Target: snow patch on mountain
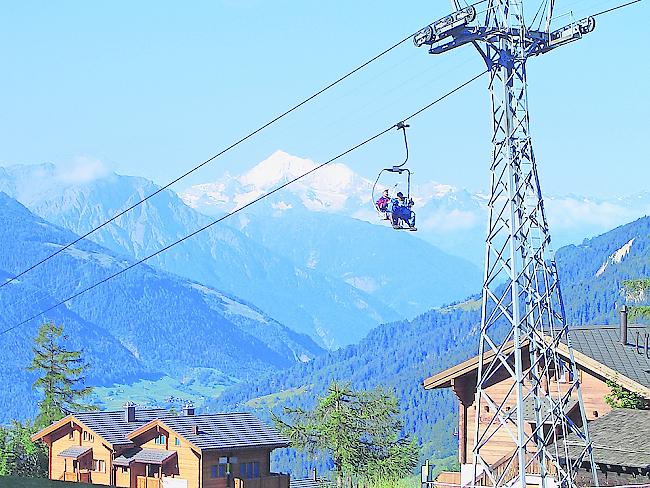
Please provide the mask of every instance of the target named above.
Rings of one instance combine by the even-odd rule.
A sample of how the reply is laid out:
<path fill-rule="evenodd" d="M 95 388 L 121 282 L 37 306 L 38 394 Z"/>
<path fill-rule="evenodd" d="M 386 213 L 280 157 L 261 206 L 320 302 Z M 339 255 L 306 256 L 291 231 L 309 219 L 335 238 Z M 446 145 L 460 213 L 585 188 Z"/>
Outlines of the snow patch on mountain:
<path fill-rule="evenodd" d="M 616 251 L 609 256 L 602 265 L 597 272 L 595 276 L 600 277 L 605 271 L 609 265 L 620 264 L 621 262 L 629 253 L 636 238 L 633 238 Z"/>

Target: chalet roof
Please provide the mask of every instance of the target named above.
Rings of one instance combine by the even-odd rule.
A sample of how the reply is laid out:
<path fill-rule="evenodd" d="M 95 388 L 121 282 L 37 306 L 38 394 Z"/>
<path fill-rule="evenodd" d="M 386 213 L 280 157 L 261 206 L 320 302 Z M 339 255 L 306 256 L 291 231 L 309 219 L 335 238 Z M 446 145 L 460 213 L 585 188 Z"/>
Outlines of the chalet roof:
<path fill-rule="evenodd" d="M 572 328 L 570 335 L 571 343 L 574 350 L 578 351 L 647 388 L 650 388 L 650 357 L 645 355 L 645 351 L 637 351 L 635 344 L 637 332 L 641 339 L 641 346 L 644 346 L 645 335 L 650 333 L 650 329 L 643 326 L 629 326 L 628 331 L 628 345 L 624 346 L 619 341 L 619 328 L 614 326 L 586 327 Z"/>
<path fill-rule="evenodd" d="M 169 416 L 159 419 L 162 423 L 200 449 L 221 449 L 263 447 L 275 448 L 289 446 L 289 440 L 280 434 L 277 430 L 266 425 L 253 415 L 248 413 L 220 413 L 188 416 Z M 198 427 L 198 434 L 193 433 L 193 426 Z"/>
<path fill-rule="evenodd" d="M 72 446 L 65 449 L 58 454 L 59 457 L 78 459 L 86 454 L 92 450 L 92 448 L 87 446 Z"/>
<path fill-rule="evenodd" d="M 643 353 L 637 351 L 634 344 L 637 332 L 644 338 L 646 333 L 650 333 L 650 329 L 640 326 L 629 326 L 628 331 L 628 346 L 620 344 L 618 327 L 612 326 L 586 326 L 584 327 L 571 327 L 569 334 L 577 364 L 581 367 L 595 372 L 605 378 L 616 379 L 620 384 L 630 390 L 638 392 L 646 397 L 650 397 L 650 357 Z M 454 379 L 475 371 L 478 367 L 478 355 L 468 360 L 444 371 L 425 379 L 423 386 L 427 389 L 450 387 Z M 560 355 L 568 356 L 567 344 L 561 343 L 559 349 Z M 506 354 L 512 351 L 512 342 L 503 347 Z M 488 362 L 493 354 L 489 351 L 484 361 Z"/>
<path fill-rule="evenodd" d="M 33 436 L 33 440 L 39 439 L 50 432 L 59 428 L 70 422 L 78 422 L 108 443 L 114 445 L 132 445 L 135 437 L 150 427 L 161 424 L 182 437 L 198 449 L 241 449 L 259 447 L 272 449 L 289 446 L 289 441 L 273 428 L 266 425 L 250 413 L 231 413 L 179 416 L 173 416 L 165 409 L 135 410 L 135 421 L 126 422 L 124 411 L 96 412 L 84 412 L 72 414 L 49 426 Z M 199 433 L 194 433 L 196 427 Z"/>
<path fill-rule="evenodd" d="M 168 411 L 164 409 L 157 409 L 139 410 L 135 409 L 135 421 L 131 422 L 126 422 L 124 410 L 116 411 L 102 411 L 74 413 L 73 417 L 77 419 L 88 428 L 111 444 L 114 445 L 125 445 L 132 444 L 128 437 L 129 433 L 134 430 L 152 420 L 159 417 L 169 415 Z"/>
<path fill-rule="evenodd" d="M 594 449 L 594 458 L 597 463 L 618 466 L 646 469 L 650 469 L 650 410 L 614 409 L 612 412 L 589 423 L 589 431 Z M 573 434 L 568 437 L 567 444 L 569 456 L 576 457 L 580 451 L 578 438 Z"/>
<path fill-rule="evenodd" d="M 132 462 L 154 464 L 162 464 L 177 453 L 177 452 L 158 449 L 147 449 L 138 447 L 126 451 L 116 458 L 112 463 L 118 466 L 129 466 Z"/>

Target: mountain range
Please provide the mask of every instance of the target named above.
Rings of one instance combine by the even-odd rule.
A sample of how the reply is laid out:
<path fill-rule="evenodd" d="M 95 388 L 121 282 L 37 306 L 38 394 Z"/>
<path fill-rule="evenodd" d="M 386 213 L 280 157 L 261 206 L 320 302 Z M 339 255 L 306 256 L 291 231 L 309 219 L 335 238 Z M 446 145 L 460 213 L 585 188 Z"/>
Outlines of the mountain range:
<path fill-rule="evenodd" d="M 0 335 L 0 354 L 4 371 L 0 378 L 0 403 L 3 407 L 0 422 L 34 412 L 36 395 L 29 390 L 34 378 L 24 370 L 31 358 L 31 344 L 38 324 L 50 320 L 65 326 L 66 340 L 71 347 L 83 351 L 83 357 L 90 365 L 87 381 L 93 385 L 127 384 L 136 380 L 169 376 L 178 378 L 202 375 L 204 382 L 214 387 L 228 384 L 275 369 L 283 369 L 296 362 L 311 361 L 324 351 L 308 337 L 288 329 L 257 308 L 221 291 L 145 265 L 140 265 L 48 312 L 40 312 L 131 265 L 135 259 L 114 252 L 83 239 L 19 279 L 4 286 L 0 293 L 0 330 L 13 329 Z M 6 279 L 78 238 L 71 232 L 37 217 L 15 200 L 0 192 L 0 274 Z M 19 327 L 15 326 L 33 316 L 37 318 Z M 15 404 L 15 398 L 21 398 L 21 405 Z"/>
<path fill-rule="evenodd" d="M 254 214 L 241 214 L 230 220 L 228 225 L 219 224 L 151 259 L 148 264 L 218 289 L 252 303 L 291 329 L 308 334 L 323 347 L 332 348 L 356 342 L 381 323 L 415 315 L 429 309 L 464 297 L 479 285 L 480 273 L 476 267 L 462 259 L 445 254 L 430 244 L 350 217 L 332 215 L 300 214 L 292 218 L 285 212 L 280 220 L 254 219 Z M 80 181 L 62 176 L 56 166 L 44 164 L 0 168 L 0 189 L 19 201 L 42 218 L 82 235 L 159 188 L 149 180 L 109 173 L 90 181 Z M 91 240 L 115 252 L 140 259 L 206 225 L 211 219 L 186 205 L 173 191 L 164 191 L 91 235 Z"/>
<path fill-rule="evenodd" d="M 418 237 L 433 244 L 446 253 L 464 258 L 482 268 L 487 215 L 487 195 L 480 191 L 472 191 L 433 181 L 420 181 L 416 173 L 412 180 L 411 194 L 414 200 L 417 217 Z M 333 163 L 289 187 L 269 203 L 257 206 L 255 211 L 268 215 L 276 215 L 289 209 L 295 212 L 326 213 L 349 216 L 380 225 L 372 205 L 373 180 L 354 173 L 346 164 Z M 580 243 L 583 239 L 595 236 L 650 213 L 650 191 L 637 194 L 612 198 L 595 198 L 590 196 L 545 194 L 545 206 L 552 234 L 554 248 Z M 316 162 L 277 151 L 253 168 L 238 175 L 225 174 L 215 181 L 192 186 L 179 194 L 187 204 L 207 214 L 218 215 L 243 205 L 264 192 L 315 167 Z M 406 179 L 382 176 L 375 191 L 374 200 L 385 187 L 394 194 L 398 191 L 406 192 Z"/>
<path fill-rule="evenodd" d="M 38 323 L 48 319 L 65 325 L 68 344 L 82 350 L 91 367 L 86 381 L 102 390 L 104 406 L 117 387 L 146 384 L 155 389 L 173 380 L 178 395 L 200 394 L 209 410 L 251 409 L 263 417 L 286 406 L 306 406 L 335 379 L 365 388 L 383 385 L 396 393 L 405 416 L 405 432 L 417 437 L 427 458 L 450 461 L 455 448 L 453 403 L 448 392 L 423 392 L 420 385 L 424 377 L 475 354 L 480 316 L 477 298 L 462 299 L 480 290 L 480 274 L 469 261 L 450 256 L 413 233 L 396 232 L 370 217 L 363 221 L 353 189 L 364 182 L 342 165 L 310 191 L 309 185 L 272 196 L 270 201 L 234 216 L 228 226 L 216 226 L 206 233 L 132 270 L 0 337 L 0 359 L 4 367 L 0 382 L 1 422 L 33 414 L 37 399 L 30 387 L 34 377 L 24 370 L 31 357 L 30 343 Z M 210 216 L 230 211 L 314 163 L 277 153 L 247 178 L 230 177 L 222 195 L 244 195 L 213 206 L 219 198 L 186 191 L 181 198 L 167 190 L 87 239 L 81 241 L 0 290 L 0 329 L 4 330 L 132 264 L 136 260 L 209 222 Z M 0 279 L 4 280 L 55 251 L 121 209 L 159 188 L 146 179 L 109 174 L 83 182 L 62 178 L 55 166 L 49 164 L 0 168 L 0 198 Z M 650 218 L 643 218 L 556 252 L 568 320 L 575 324 L 615 322 L 617 304 L 622 303 L 621 280 L 646 276 L 650 269 Z M 456 189 L 442 186 L 430 194 L 451 206 Z M 296 468 L 302 460 L 292 452 L 277 459 L 284 466 Z M 643 196 L 637 197 L 619 205 L 643 208 Z M 479 195 L 468 197 L 482 211 Z M 422 202 L 420 213 L 426 215 L 427 202 Z"/>

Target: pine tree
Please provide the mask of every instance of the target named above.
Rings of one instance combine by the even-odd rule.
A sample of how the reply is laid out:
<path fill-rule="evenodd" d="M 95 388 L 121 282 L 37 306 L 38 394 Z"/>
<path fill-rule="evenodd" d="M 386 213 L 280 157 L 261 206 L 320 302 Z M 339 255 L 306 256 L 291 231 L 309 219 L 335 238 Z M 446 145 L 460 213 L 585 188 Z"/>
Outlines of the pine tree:
<path fill-rule="evenodd" d="M 63 326 L 57 326 L 52 322 L 46 322 L 40 326 L 32 348 L 34 355 L 32 363 L 28 366 L 27 370 L 39 372 L 41 376 L 33 383 L 33 388 L 39 390 L 43 393 L 43 398 L 39 405 L 39 413 L 35 422 L 36 428 L 41 428 L 64 417 L 69 411 L 92 408 L 80 401 L 92 392 L 92 388 L 84 386 L 84 374 L 89 366 L 81 359 L 81 351 L 69 350 L 62 342 Z"/>
<path fill-rule="evenodd" d="M 286 421 L 273 414 L 274 420 L 279 429 L 289 437 L 293 447 L 307 451 L 312 457 L 321 452 L 327 452 L 331 457 L 338 483 L 355 481 L 393 481 L 409 474 L 417 462 L 418 451 L 414 441 L 399 436 L 403 426 L 395 397 L 378 388 L 371 391 L 354 391 L 347 385 L 340 385 L 335 382 L 329 386 L 327 395 L 318 399 L 317 404 L 313 411 L 285 408 L 284 413 L 289 417 Z"/>

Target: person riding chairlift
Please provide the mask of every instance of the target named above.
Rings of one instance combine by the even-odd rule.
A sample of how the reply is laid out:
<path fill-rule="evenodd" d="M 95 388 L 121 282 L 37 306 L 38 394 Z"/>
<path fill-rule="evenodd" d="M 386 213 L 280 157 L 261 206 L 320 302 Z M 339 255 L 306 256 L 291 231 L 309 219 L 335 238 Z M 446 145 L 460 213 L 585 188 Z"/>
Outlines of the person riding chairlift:
<path fill-rule="evenodd" d="M 388 209 L 388 206 L 391 200 L 389 196 L 389 191 L 387 188 L 385 191 L 384 189 L 382 196 L 377 200 L 376 205 L 377 209 L 381 212 L 386 213 Z"/>
<path fill-rule="evenodd" d="M 404 221 L 408 226 L 409 230 L 416 231 L 415 222 L 415 214 L 411 209 L 414 203 L 412 199 L 406 200 L 402 192 L 397 192 L 397 198 L 391 199 L 391 204 L 392 224 L 394 228 L 401 228 L 400 220 Z"/>

